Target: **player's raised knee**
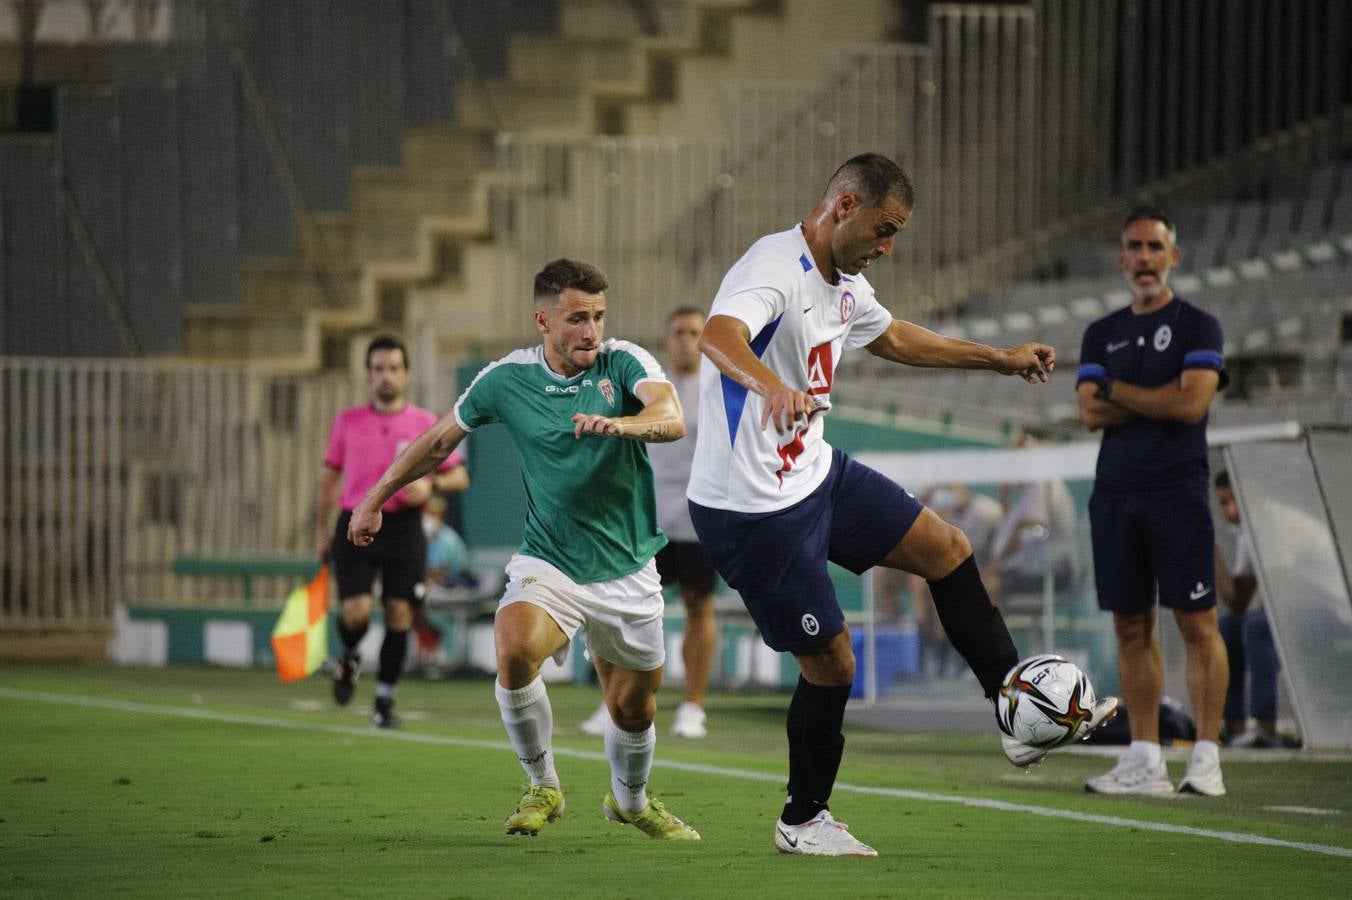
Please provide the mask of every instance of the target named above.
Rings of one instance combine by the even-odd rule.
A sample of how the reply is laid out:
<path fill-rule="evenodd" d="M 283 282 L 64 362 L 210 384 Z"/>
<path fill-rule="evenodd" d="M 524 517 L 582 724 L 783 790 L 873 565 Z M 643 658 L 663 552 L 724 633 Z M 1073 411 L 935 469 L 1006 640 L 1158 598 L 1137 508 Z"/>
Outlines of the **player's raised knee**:
<path fill-rule="evenodd" d="M 944 558 L 946 563 L 951 563 L 950 572 L 955 569 L 969 557 L 973 555 L 973 548 L 966 534 L 960 529 L 948 524 L 945 539 L 945 554 Z"/>

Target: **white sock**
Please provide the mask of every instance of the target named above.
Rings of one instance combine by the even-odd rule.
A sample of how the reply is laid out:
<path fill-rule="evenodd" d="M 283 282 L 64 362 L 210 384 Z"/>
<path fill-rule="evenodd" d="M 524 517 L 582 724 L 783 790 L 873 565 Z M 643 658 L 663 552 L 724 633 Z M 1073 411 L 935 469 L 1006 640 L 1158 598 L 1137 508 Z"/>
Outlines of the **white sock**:
<path fill-rule="evenodd" d="M 656 744 L 655 729 L 651 724 L 645 731 L 634 733 L 620 730 L 612 721 L 608 721 L 604 741 L 605 752 L 611 767 L 611 785 L 614 796 L 621 809 L 630 814 L 640 813 L 648 804 L 646 789 Z"/>
<path fill-rule="evenodd" d="M 1151 768 L 1158 766 L 1162 759 L 1162 752 L 1159 743 L 1133 740 L 1130 745 L 1129 752 L 1146 763 Z"/>
<path fill-rule="evenodd" d="M 1192 759 L 1198 761 L 1213 763 L 1219 763 L 1219 747 L 1216 742 L 1203 740 L 1200 740 L 1195 743 L 1192 754 Z"/>
<path fill-rule="evenodd" d="M 533 784 L 558 788 L 560 784 L 554 765 L 552 749 L 552 709 L 542 678 L 538 676 L 533 682 L 520 689 L 510 690 L 495 681 L 495 693 L 504 725 L 521 764 Z"/>
<path fill-rule="evenodd" d="M 384 699 L 393 698 L 395 691 L 395 685 L 383 682 L 378 682 L 376 689 L 376 697 Z"/>

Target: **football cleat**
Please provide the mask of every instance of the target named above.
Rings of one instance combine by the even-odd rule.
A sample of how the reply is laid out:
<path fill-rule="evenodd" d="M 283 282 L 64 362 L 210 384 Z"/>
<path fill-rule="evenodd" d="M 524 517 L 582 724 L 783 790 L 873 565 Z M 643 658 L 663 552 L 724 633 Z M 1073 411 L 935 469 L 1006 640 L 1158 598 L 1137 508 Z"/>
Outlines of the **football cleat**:
<path fill-rule="evenodd" d="M 583 721 L 578 727 L 583 734 L 594 736 L 604 736 L 607 726 L 611 720 L 608 708 L 603 702 L 593 714 Z"/>
<path fill-rule="evenodd" d="M 349 704 L 353 696 L 360 669 L 360 657 L 355 653 L 346 653 L 339 657 L 333 671 L 333 678 L 332 691 L 335 702 L 340 706 L 345 706 Z"/>
<path fill-rule="evenodd" d="M 373 727 L 380 728 L 399 728 L 402 723 L 400 717 L 393 712 L 394 702 L 392 697 L 388 698 L 376 697 L 370 721 Z"/>
<path fill-rule="evenodd" d="M 525 791 L 516 809 L 505 821 L 507 834 L 537 835 L 545 824 L 556 820 L 563 815 L 565 807 L 564 797 L 560 788 L 538 785 L 531 785 Z"/>
<path fill-rule="evenodd" d="M 641 812 L 634 814 L 627 813 L 617 803 L 612 792 L 608 792 L 603 801 L 602 810 L 607 819 L 625 825 L 633 825 L 652 838 L 662 840 L 701 840 L 697 831 L 667 811 L 660 801 L 650 798 L 648 804 Z"/>
<path fill-rule="evenodd" d="M 677 708 L 672 729 L 672 734 L 677 737 L 697 739 L 707 737 L 706 712 L 697 704 L 683 701 Z"/>
<path fill-rule="evenodd" d="M 1178 786 L 1178 793 L 1189 793 L 1210 796 L 1223 796 L 1226 792 L 1219 760 L 1199 760 L 1195 755 L 1190 761 L 1186 774 Z"/>
<path fill-rule="evenodd" d="M 1113 769 L 1103 775 L 1089 779 L 1085 784 L 1086 793 L 1117 794 L 1166 795 L 1172 794 L 1173 788 L 1168 778 L 1166 767 L 1162 759 L 1156 766 L 1151 766 L 1129 751 L 1121 757 Z"/>
<path fill-rule="evenodd" d="M 1057 742 L 1041 747 L 1035 747 L 1021 742 L 1005 733 L 1001 735 L 1002 748 L 1010 762 L 1015 766 L 1025 767 L 1039 762 L 1053 749 L 1086 739 L 1096 730 L 1114 717 L 1119 706 L 1118 698 L 1109 696 L 1096 700 L 1088 720 L 1081 725 L 1075 732 L 1068 733 Z"/>
<path fill-rule="evenodd" d="M 829 810 L 823 809 L 815 817 L 799 825 L 788 825 L 781 820 L 776 823 L 774 843 L 777 850 L 784 854 L 836 856 L 877 857 L 877 850 L 861 842 L 851 835 L 846 824 L 834 820 Z"/>

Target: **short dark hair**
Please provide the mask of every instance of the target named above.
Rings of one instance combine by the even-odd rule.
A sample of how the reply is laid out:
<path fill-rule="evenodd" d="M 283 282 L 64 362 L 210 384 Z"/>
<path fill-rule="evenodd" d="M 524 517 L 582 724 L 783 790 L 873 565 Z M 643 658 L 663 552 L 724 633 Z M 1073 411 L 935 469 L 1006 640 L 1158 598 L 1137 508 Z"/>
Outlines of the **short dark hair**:
<path fill-rule="evenodd" d="M 698 315 L 703 319 L 706 315 L 705 311 L 698 307 L 691 305 L 686 305 L 674 309 L 668 316 L 667 320 L 668 324 L 680 317 L 690 315 Z"/>
<path fill-rule="evenodd" d="M 402 356 L 405 369 L 411 368 L 409 353 L 404 343 L 398 338 L 392 335 L 387 334 L 374 337 L 368 345 L 366 353 L 366 367 L 370 369 L 372 354 L 379 350 L 399 350 Z"/>
<path fill-rule="evenodd" d="M 1213 481 L 1215 488 L 1231 488 L 1231 481 L 1227 470 L 1222 469 L 1217 472 Z"/>
<path fill-rule="evenodd" d="M 1122 230 L 1124 231 L 1132 224 L 1139 221 L 1159 221 L 1164 225 L 1176 243 L 1177 233 L 1175 225 L 1162 209 L 1148 205 L 1142 205 L 1131 210 L 1123 223 Z"/>
<path fill-rule="evenodd" d="M 840 166 L 828 181 L 826 193 L 848 190 L 857 194 L 863 206 L 867 208 L 875 208 L 883 203 L 886 198 L 891 197 L 896 199 L 909 210 L 914 208 L 914 188 L 909 178 L 899 165 L 887 157 L 876 153 L 863 153 L 853 157 Z"/>
<path fill-rule="evenodd" d="M 556 298 L 566 290 L 574 289 L 590 294 L 598 294 L 605 291 L 609 287 L 607 277 L 599 268 L 587 262 L 563 258 L 548 263 L 534 278 L 534 296 L 537 302 L 550 298 Z"/>

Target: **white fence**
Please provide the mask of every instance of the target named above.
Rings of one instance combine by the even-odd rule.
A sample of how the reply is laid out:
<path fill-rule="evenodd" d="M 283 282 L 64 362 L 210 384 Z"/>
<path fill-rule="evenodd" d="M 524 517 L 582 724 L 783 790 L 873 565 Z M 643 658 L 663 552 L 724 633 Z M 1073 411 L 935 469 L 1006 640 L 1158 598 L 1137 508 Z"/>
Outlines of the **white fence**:
<path fill-rule="evenodd" d="M 1175 192 L 1216 162 L 1252 147 L 1283 146 L 1266 164 L 1278 172 L 1303 165 L 1346 128 L 1335 114 L 1347 103 L 1346 8 L 1331 0 L 1253 0 L 1250 16 L 1235 18 L 1216 0 L 1185 4 L 1153 0 L 1038 0 L 1027 5 L 931 4 L 922 44 L 852 44 L 828 49 L 821 81 L 731 82 L 725 91 L 722 134 L 677 144 L 638 138 L 541 139 L 508 134 L 502 142 L 498 168 L 507 178 L 497 207 L 500 271 L 522 298 L 521 281 L 560 251 L 586 256 L 611 273 L 639 335 L 675 304 L 710 302 L 720 276 L 759 235 L 789 228 L 813 207 L 834 167 L 858 152 L 891 154 L 912 176 L 918 192 L 915 215 L 896 247 L 894 260 L 869 272 L 882 300 L 898 315 L 922 320 L 978 291 L 1002 287 L 1053 263 L 1065 240 L 1111 238 L 1135 191 Z M 1192 190 L 1234 190 L 1219 175 Z M 1257 175 L 1238 172 L 1226 177 L 1253 188 Z M 1296 141 L 1306 131 L 1324 136 Z"/>
<path fill-rule="evenodd" d="M 662 333 L 669 310 L 682 305 L 708 306 L 726 267 L 727 223 L 726 197 L 733 187 L 727 174 L 726 149 L 723 143 L 641 138 L 540 138 L 523 135 L 503 135 L 498 142 L 498 168 L 511 185 L 498 193 L 493 217 L 497 252 L 497 321 L 504 335 L 521 334 L 533 342 L 536 338 L 531 328 L 533 277 L 546 261 L 563 256 L 583 259 L 600 266 L 610 278 L 608 333 L 649 344 Z"/>
<path fill-rule="evenodd" d="M 0 629 L 82 629 L 107 624 L 118 601 L 206 605 L 237 586 L 173 575 L 173 562 L 180 555 L 235 556 L 297 555 L 311 552 L 313 498 L 329 428 L 337 408 L 360 398 L 360 387 L 347 376 L 277 376 L 239 366 L 0 357 L 0 505 L 4 530 L 0 538 Z M 280 597 L 284 585 L 263 579 L 259 586 Z"/>

